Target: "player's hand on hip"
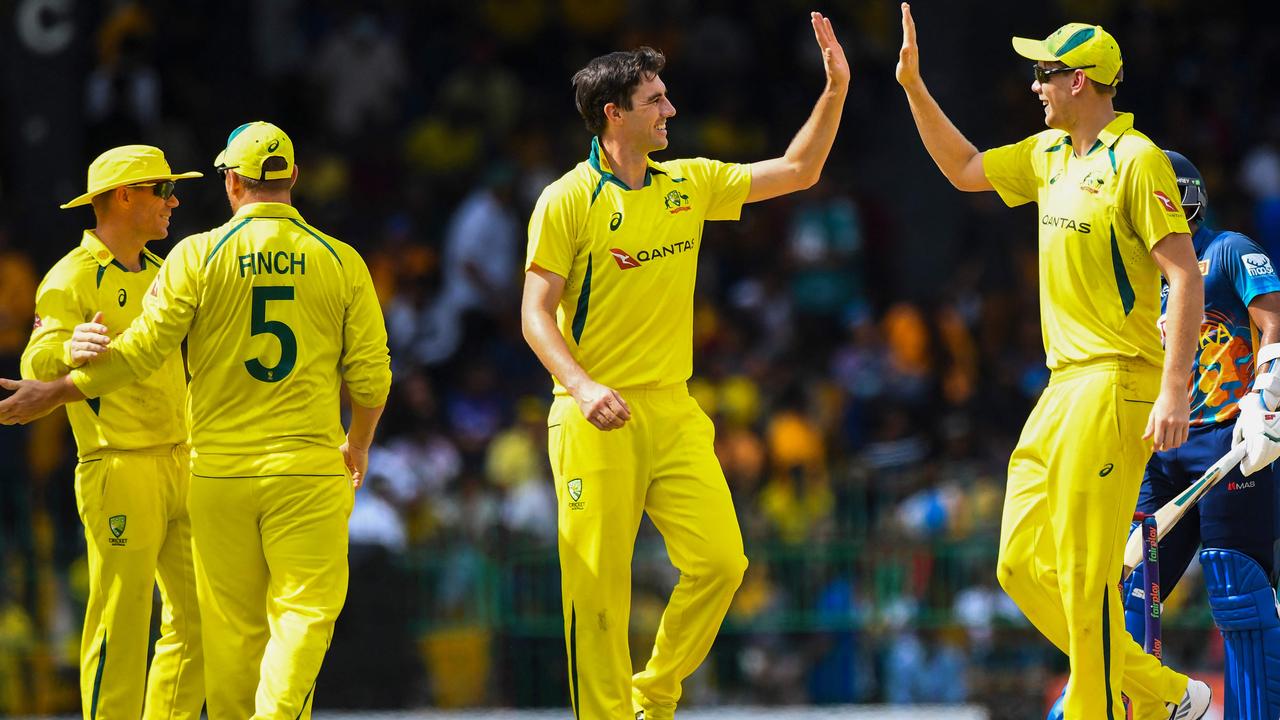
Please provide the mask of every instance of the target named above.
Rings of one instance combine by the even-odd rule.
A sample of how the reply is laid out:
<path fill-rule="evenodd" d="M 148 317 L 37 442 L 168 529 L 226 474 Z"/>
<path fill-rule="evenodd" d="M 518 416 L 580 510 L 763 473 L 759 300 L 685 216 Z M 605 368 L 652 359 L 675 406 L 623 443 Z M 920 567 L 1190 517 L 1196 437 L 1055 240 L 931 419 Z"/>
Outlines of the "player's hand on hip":
<path fill-rule="evenodd" d="M 110 343 L 109 329 L 102 323 L 103 313 L 99 310 L 90 322 L 75 326 L 70 343 L 70 357 L 72 361 L 72 367 L 78 367 L 92 360 L 102 353 L 106 351 Z"/>
<path fill-rule="evenodd" d="M 367 473 L 369 450 L 352 444 L 349 439 L 340 446 L 346 467 L 351 474 L 353 488 L 360 489 Z"/>
<path fill-rule="evenodd" d="M 1152 440 L 1154 450 L 1163 451 L 1175 449 L 1186 441 L 1189 428 L 1189 401 L 1185 388 L 1169 392 L 1161 391 L 1151 411 L 1143 438 Z"/>
<path fill-rule="evenodd" d="M 598 429 L 606 431 L 621 428 L 631 417 L 629 406 L 617 391 L 595 382 L 588 382 L 583 384 L 574 396 L 585 418 Z"/>
<path fill-rule="evenodd" d="M 907 88 L 922 82 L 919 67 L 919 56 L 916 38 L 916 30 L 909 4 L 904 2 L 901 6 L 903 39 L 895 72 L 895 76 L 900 85 Z"/>
<path fill-rule="evenodd" d="M 851 72 L 844 51 L 834 33 L 830 19 L 817 12 L 811 12 L 811 23 L 814 30 L 816 40 L 823 54 L 823 61 L 828 83 L 833 88 L 847 88 L 850 80 Z"/>
<path fill-rule="evenodd" d="M 61 381 L 45 382 L 34 380 L 12 380 L 0 378 L 0 387 L 13 393 L 8 397 L 0 401 L 0 425 L 26 424 L 49 413 L 61 403 L 56 400 L 56 390 Z"/>

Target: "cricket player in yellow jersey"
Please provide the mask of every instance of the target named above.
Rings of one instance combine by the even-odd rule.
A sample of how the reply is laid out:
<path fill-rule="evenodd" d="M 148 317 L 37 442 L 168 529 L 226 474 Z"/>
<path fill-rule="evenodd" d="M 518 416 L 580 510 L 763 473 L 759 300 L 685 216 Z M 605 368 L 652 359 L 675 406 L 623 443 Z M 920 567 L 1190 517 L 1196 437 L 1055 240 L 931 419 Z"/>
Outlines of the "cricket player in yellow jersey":
<path fill-rule="evenodd" d="M 826 85 L 812 113 L 782 157 L 744 166 L 698 158 L 657 163 L 648 155 L 667 146 L 668 122 L 676 113 L 660 77 L 666 59 L 648 47 L 596 57 L 573 77 L 577 108 L 593 138 L 588 158 L 544 190 L 531 217 L 521 322 L 526 340 L 555 380 L 555 398 L 549 416 L 549 450 L 559 504 L 559 548 L 572 706 L 577 720 L 671 719 L 685 678 L 696 669 L 709 650 L 747 564 L 730 494 L 713 449 L 713 425 L 686 391 L 692 367 L 693 290 L 704 221 L 738 219 L 742 205 L 804 189 L 817 182 L 837 131 L 849 80 L 847 61 L 828 20 L 814 12 L 811 19 L 826 70 Z M 669 555 L 680 572 L 647 666 L 633 677 L 628 638 L 633 545 L 643 511 L 648 513 L 665 539 Z"/>
<path fill-rule="evenodd" d="M 156 371 L 93 400 L 72 403 L 66 408 L 79 451 L 75 487 L 78 510 L 85 528 L 89 573 L 89 592 L 81 643 L 80 682 L 83 716 L 88 719 L 199 718 L 204 701 L 204 680 L 189 519 L 186 506 L 189 485 L 185 377 L 179 352 L 158 358 Z M 61 206 L 65 209 L 92 204 L 97 225 L 47 273 L 36 294 L 36 325 L 21 360 L 23 378 L 56 380 L 90 359 L 109 342 L 105 327 L 125 328 L 140 314 L 144 296 L 162 263 L 145 245 L 167 236 L 170 216 L 179 203 L 174 181 L 202 176 L 196 172 L 174 174 L 159 148 L 131 144 L 103 152 L 89 167 L 87 192 Z M 162 602 L 161 630 L 148 671 L 153 593 L 158 583 Z"/>
<path fill-rule="evenodd" d="M 1127 635 L 1118 589 L 1123 551 L 1146 462 L 1152 450 L 1177 448 L 1187 438 L 1189 415 L 1187 384 L 1203 307 L 1203 285 L 1172 166 L 1162 151 L 1133 127 L 1133 115 L 1114 111 L 1113 98 L 1122 76 L 1122 57 L 1116 41 L 1099 26 L 1073 22 L 1041 41 L 1014 37 L 1014 50 L 1035 63 L 1032 90 L 1044 104 L 1047 129 L 1018 143 L 980 152 L 955 128 L 929 94 L 920 75 L 915 29 L 908 4 L 902 3 L 903 42 L 897 72 L 924 145 L 947 179 L 961 191 L 996 191 L 1010 205 L 1039 204 L 1039 270 L 1042 331 L 1051 379 L 1024 429 L 1010 462 L 997 573 L 1001 585 L 1038 629 L 1070 657 L 1071 676 L 1063 706 L 1068 720 L 1123 719 L 1122 690 L 1132 700 L 1135 720 L 1200 718 L 1210 705 L 1208 686 L 1160 665 Z M 1161 311 L 1161 272 L 1168 282 L 1165 352 L 1157 325 Z"/>
<path fill-rule="evenodd" d="M 310 227 L 289 201 L 297 175 L 292 144 L 283 130 L 259 121 L 235 129 L 217 160 L 234 217 L 222 227 L 186 238 L 174 247 L 146 298 L 142 315 L 96 360 L 54 383 L 0 382 L 16 393 L 0 403 L 0 423 L 23 422 L 62 402 L 96 397 L 150 374 L 187 339 L 192 450 L 189 506 L 204 637 L 208 714 L 211 720 L 309 718 L 316 677 L 347 591 L 347 523 L 355 490 L 367 466 L 367 451 L 391 383 L 384 323 L 366 264 L 353 248 Z M 344 382 L 352 400 L 352 419 L 344 439 L 338 391 Z"/>

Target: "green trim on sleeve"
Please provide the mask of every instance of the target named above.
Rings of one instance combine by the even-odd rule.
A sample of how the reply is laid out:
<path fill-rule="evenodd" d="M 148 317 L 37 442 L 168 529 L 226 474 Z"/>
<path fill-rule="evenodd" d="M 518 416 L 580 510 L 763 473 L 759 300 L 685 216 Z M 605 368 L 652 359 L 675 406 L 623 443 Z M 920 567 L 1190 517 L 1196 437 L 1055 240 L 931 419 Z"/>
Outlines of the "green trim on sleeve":
<path fill-rule="evenodd" d="M 101 397 L 97 398 L 86 398 L 85 402 L 94 414 L 96 416 L 100 416 Z"/>

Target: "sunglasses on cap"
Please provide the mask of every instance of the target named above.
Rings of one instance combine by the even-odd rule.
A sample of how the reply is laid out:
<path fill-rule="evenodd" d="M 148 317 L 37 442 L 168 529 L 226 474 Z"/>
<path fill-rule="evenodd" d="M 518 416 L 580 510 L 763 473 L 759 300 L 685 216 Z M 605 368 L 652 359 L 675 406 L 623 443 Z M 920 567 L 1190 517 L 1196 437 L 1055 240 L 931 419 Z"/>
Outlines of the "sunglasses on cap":
<path fill-rule="evenodd" d="M 1071 67 L 1051 68 L 1045 68 L 1037 63 L 1033 63 L 1033 73 L 1035 81 L 1041 84 L 1045 84 L 1053 75 L 1078 70 L 1092 69 L 1097 65 L 1091 65 Z"/>
<path fill-rule="evenodd" d="M 154 194 L 162 199 L 167 200 L 173 195 L 176 187 L 176 182 L 171 180 L 154 183 L 145 183 L 128 186 L 131 187 L 152 187 Z"/>

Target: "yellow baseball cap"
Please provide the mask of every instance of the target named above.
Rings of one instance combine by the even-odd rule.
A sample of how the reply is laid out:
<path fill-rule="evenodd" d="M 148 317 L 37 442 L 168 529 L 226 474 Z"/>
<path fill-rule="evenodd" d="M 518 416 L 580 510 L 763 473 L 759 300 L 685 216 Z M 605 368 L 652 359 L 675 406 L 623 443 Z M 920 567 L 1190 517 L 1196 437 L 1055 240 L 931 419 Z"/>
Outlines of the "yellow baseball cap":
<path fill-rule="evenodd" d="M 87 192 L 60 206 L 65 209 L 89 204 L 96 195 L 120 187 L 143 183 L 203 177 L 201 172 L 173 173 L 162 151 L 155 147 L 143 145 L 128 145 L 110 149 L 98 156 L 88 167 Z"/>
<path fill-rule="evenodd" d="M 1060 61 L 1072 67 L 1081 68 L 1090 79 L 1105 85 L 1118 85 L 1120 71 L 1123 65 L 1121 51 L 1115 39 L 1100 26 L 1081 23 L 1070 23 L 1061 27 L 1043 40 L 1016 37 L 1012 38 L 1013 47 L 1019 55 L 1037 61 Z"/>
<path fill-rule="evenodd" d="M 256 180 L 272 180 L 292 177 L 294 165 L 294 149 L 290 139 L 279 127 L 264 121 L 256 121 L 241 125 L 229 134 L 226 146 L 215 160 L 215 168 L 220 171 L 233 170 L 239 175 Z"/>

